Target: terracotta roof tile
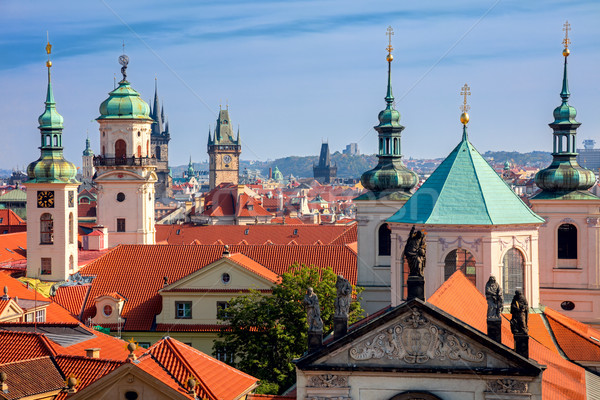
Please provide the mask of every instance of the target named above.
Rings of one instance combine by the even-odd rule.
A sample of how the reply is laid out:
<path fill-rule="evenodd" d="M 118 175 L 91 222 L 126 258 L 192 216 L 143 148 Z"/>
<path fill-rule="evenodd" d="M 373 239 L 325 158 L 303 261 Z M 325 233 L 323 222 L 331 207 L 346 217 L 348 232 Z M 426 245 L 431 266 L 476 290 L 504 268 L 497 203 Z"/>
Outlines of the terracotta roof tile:
<path fill-rule="evenodd" d="M 116 361 L 97 358 L 92 358 L 76 356 L 70 356 L 60 355 L 55 357 L 56 362 L 65 377 L 74 376 L 79 382 L 77 388 L 79 391 L 122 365 L 124 361 Z M 60 393 L 55 400 L 67 399 L 67 393 Z"/>
<path fill-rule="evenodd" d="M 4 331 L 0 326 L 0 364 L 48 356 L 55 354 L 54 350 L 46 337 L 42 335 L 30 332 L 24 332 Z"/>
<path fill-rule="evenodd" d="M 298 244 L 313 244 L 319 240 L 323 243 L 340 245 L 357 242 L 357 226 L 355 223 L 347 226 L 327 225 L 287 225 L 271 224 L 249 225 L 212 225 L 204 226 L 182 225 L 156 225 L 156 243 L 171 244 L 214 244 L 218 239 L 224 244 L 233 245 L 244 241 L 248 244 L 262 244 L 269 240 L 277 244 L 286 244 L 293 240 Z"/>
<path fill-rule="evenodd" d="M 87 284 L 88 285 L 82 285 L 60 286 L 57 290 L 55 295 L 51 299 L 70 312 L 74 317 L 79 318 L 83 310 L 83 306 L 88 295 L 91 285 Z"/>
<path fill-rule="evenodd" d="M 65 309 L 56 303 L 53 302 L 48 298 L 30 288 L 28 288 L 21 282 L 11 277 L 10 274 L 5 271 L 0 271 L 0 287 L 8 286 L 8 295 L 11 297 L 17 297 L 20 299 L 45 301 L 50 302 L 46 309 L 46 322 L 70 322 L 77 323 L 78 321 Z"/>
<path fill-rule="evenodd" d="M 544 400 L 582 400 L 586 399 L 585 378 L 585 373 L 584 369 L 563 358 L 554 349 L 550 349 L 543 344 L 547 342 L 546 334 L 540 337 L 540 329 L 539 321 L 535 323 L 536 317 L 529 315 L 534 322 L 530 334 L 530 357 L 540 364 L 548 366 L 542 376 L 542 387 Z M 427 301 L 482 332 L 487 333 L 487 303 L 485 298 L 461 271 L 457 271 L 445 282 L 439 288 Z M 502 318 L 502 343 L 509 348 L 515 348 L 508 318 Z"/>
<path fill-rule="evenodd" d="M 157 324 L 155 330 L 157 332 L 216 332 L 220 332 L 222 325 L 216 324 Z"/>
<path fill-rule="evenodd" d="M 7 399 L 18 399 L 30 396 L 40 395 L 45 393 L 54 392 L 61 389 L 64 385 L 64 379 L 49 356 L 40 358 L 17 361 L 0 365 L 0 371 L 7 373 L 7 384 L 9 389 L 7 393 L 0 392 L 0 398 Z"/>
<path fill-rule="evenodd" d="M 0 235 L 0 263 L 8 263 L 10 262 L 26 260 L 27 236 L 27 232 L 18 232 Z"/>
<path fill-rule="evenodd" d="M 229 256 L 229 259 L 233 261 L 237 264 L 259 276 L 263 277 L 273 283 L 276 283 L 280 281 L 279 276 L 255 261 L 244 255 L 245 254 L 237 253 Z"/>
<path fill-rule="evenodd" d="M 546 307 L 545 312 L 549 324 L 561 349 L 562 349 L 569 359 L 576 361 L 600 361 L 600 332 L 597 331 L 579 322 L 558 313 L 558 312 Z"/>
<path fill-rule="evenodd" d="M 194 376 L 197 380 L 197 395 L 202 398 L 218 400 L 234 400 L 254 388 L 258 380 L 197 350 L 170 338 L 165 338 L 147 350 L 165 369 L 169 371 L 178 383 L 183 386 L 190 376 Z"/>
<path fill-rule="evenodd" d="M 152 245 L 121 245 L 80 270 L 82 276 L 95 276 L 92 282 L 92 287 L 85 306 L 83 320 L 94 316 L 96 311 L 93 299 L 99 295 L 114 290 L 127 298 L 121 315 L 126 319 L 123 329 L 130 331 L 140 330 L 145 331 L 150 330 L 155 315 L 162 311 L 162 301 L 158 292 L 164 285 L 163 277 L 167 276 L 170 282 L 174 282 L 221 258 L 224 246 L 214 245 L 190 245 L 186 246 Z M 319 246 L 302 246 L 272 245 L 268 246 L 246 245 L 230 245 L 230 253 L 240 253 L 271 271 L 276 275 L 280 275 L 288 270 L 295 263 L 324 267 L 331 266 L 334 272 L 342 275 L 352 283 L 356 285 L 356 253 L 346 246 L 323 245 Z"/>

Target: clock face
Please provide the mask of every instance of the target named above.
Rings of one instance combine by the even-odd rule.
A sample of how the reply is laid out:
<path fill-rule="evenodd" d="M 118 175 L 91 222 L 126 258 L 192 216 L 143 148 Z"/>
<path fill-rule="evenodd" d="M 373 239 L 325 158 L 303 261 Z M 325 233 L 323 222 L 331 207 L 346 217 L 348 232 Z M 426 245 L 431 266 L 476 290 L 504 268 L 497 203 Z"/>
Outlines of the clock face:
<path fill-rule="evenodd" d="M 54 200 L 55 200 L 53 191 L 38 191 L 37 198 L 37 202 L 38 208 L 54 208 Z"/>
<path fill-rule="evenodd" d="M 223 161 L 228 164 L 229 163 L 230 163 L 232 159 L 230 155 L 226 155 L 223 157 Z"/>

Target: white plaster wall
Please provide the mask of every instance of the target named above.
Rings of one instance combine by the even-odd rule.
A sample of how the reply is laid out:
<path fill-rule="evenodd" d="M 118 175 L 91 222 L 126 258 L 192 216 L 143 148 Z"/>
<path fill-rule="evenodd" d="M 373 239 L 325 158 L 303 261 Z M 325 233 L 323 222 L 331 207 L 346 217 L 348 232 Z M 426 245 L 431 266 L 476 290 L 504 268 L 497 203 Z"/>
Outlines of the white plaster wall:
<path fill-rule="evenodd" d="M 540 227 L 540 284 L 542 296 L 542 303 L 583 322 L 596 324 L 600 322 L 600 200 L 531 200 L 533 210 L 546 219 L 546 223 Z M 577 226 L 577 260 L 558 260 L 558 254 L 557 243 L 558 227 L 564 223 L 569 223 Z M 575 309 L 571 311 L 563 310 L 559 305 L 566 300 L 575 302 Z"/>
<path fill-rule="evenodd" d="M 409 391 L 426 391 L 445 400 L 482 400 L 492 398 L 487 390 L 486 380 L 479 376 L 473 375 L 469 376 L 448 374 L 390 373 L 362 372 L 354 371 L 349 374 L 349 397 L 355 400 L 388 400 L 398 394 Z M 508 394 L 502 399 L 542 399 L 541 384 L 541 375 L 533 381 L 525 378 L 528 382 L 530 396 L 519 394 Z M 310 398 L 311 392 L 315 391 L 315 388 L 307 388 L 309 374 L 297 369 L 297 399 L 305 399 Z M 320 390 L 324 394 L 327 390 L 339 392 L 339 388 Z M 486 376 L 485 379 L 506 378 Z M 332 373 L 324 371 L 320 373 Z"/>
<path fill-rule="evenodd" d="M 430 296 L 444 283 L 444 261 L 448 253 L 455 249 L 460 248 L 468 250 L 474 257 L 476 261 L 476 287 L 483 293 L 490 274 L 496 276 L 498 282 L 502 283 L 502 270 L 504 254 L 511 248 L 518 248 L 525 257 L 525 295 L 531 307 L 537 307 L 539 303 L 538 233 L 536 225 L 510 226 L 504 226 L 424 225 L 415 227 L 427 231 L 427 258 L 425 270 L 425 298 Z M 393 223 L 392 228 L 392 305 L 402 304 L 402 296 L 405 284 L 403 272 L 403 251 L 412 225 Z"/>
<path fill-rule="evenodd" d="M 378 256 L 378 228 L 404 205 L 405 201 L 373 200 L 360 200 L 355 202 L 356 206 L 356 216 L 358 223 L 358 230 L 357 285 L 365 288 L 362 294 L 363 301 L 362 305 L 367 313 L 372 313 L 389 305 L 391 301 L 390 293 L 391 281 L 391 256 Z"/>
<path fill-rule="evenodd" d="M 147 148 L 150 138 L 152 121 L 128 120 L 98 120 L 100 133 L 100 154 L 106 157 L 111 158 L 115 157 L 115 144 L 117 140 L 121 139 L 125 141 L 126 145 L 126 153 L 128 158 L 134 155 L 137 157 L 137 147 L 141 145 L 141 157 L 151 157 L 151 149 Z M 103 149 L 105 152 L 103 155 Z M 149 154 L 147 150 L 150 150 Z"/>
<path fill-rule="evenodd" d="M 154 207 L 154 182 L 156 182 L 156 176 L 151 168 L 144 171 L 141 167 L 131 168 L 107 169 L 103 167 L 96 179 L 98 186 L 97 220 L 99 225 L 106 227 L 109 233 L 108 238 L 108 247 L 113 247 L 119 244 L 155 244 Z M 117 232 L 117 218 L 126 218 L 125 232 Z M 118 193 L 124 193 L 126 199 L 122 202 L 116 201 Z"/>
<path fill-rule="evenodd" d="M 27 183 L 27 203 L 26 207 L 27 215 L 27 276 L 49 281 L 57 281 L 66 280 L 68 276 L 78 270 L 78 259 L 77 222 L 78 218 L 77 199 L 77 189 L 78 185 L 49 183 L 47 184 Z M 53 244 L 40 244 L 40 216 L 45 213 L 50 213 L 53 218 L 54 240 Z M 53 208 L 37 208 L 37 195 L 38 191 L 54 191 L 55 201 Z M 52 275 L 40 275 L 42 257 L 52 259 Z M 69 213 L 73 213 L 74 226 L 73 243 L 69 243 Z M 74 191 L 74 203 L 72 208 L 68 206 L 68 191 Z M 69 268 L 69 256 L 73 257 L 73 269 Z"/>

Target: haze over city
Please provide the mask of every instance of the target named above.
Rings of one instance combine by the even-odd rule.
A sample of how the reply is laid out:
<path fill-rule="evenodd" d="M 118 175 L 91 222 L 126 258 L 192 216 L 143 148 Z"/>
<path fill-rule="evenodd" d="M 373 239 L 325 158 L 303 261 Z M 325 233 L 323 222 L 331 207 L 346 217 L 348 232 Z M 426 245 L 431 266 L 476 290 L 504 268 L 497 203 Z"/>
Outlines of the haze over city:
<path fill-rule="evenodd" d="M 244 1 L 220 3 L 173 1 L 166 9 L 163 2 L 118 2 L 111 0 L 77 3 L 63 0 L 50 2 L 3 1 L 0 5 L 1 65 L 0 84 L 3 90 L 0 106 L 5 113 L 0 133 L 4 141 L 0 168 L 21 168 L 39 157 L 38 116 L 42 113 L 46 90 L 46 31 L 53 46 L 52 79 L 58 112 L 64 117 L 65 158 L 79 165 L 87 131 L 94 150 L 98 151 L 98 107 L 121 76 L 117 58 L 124 50 L 129 57 L 128 80 L 148 103 L 153 96 L 155 76 L 171 132 L 170 165 L 206 160 L 206 142 L 209 126 L 214 127 L 219 105 L 228 106 L 233 124 L 240 127 L 243 148 L 242 159 L 266 160 L 291 155 L 317 155 L 322 140 L 328 140 L 333 152 L 357 141 L 362 153 L 375 153 L 377 113 L 385 106 L 387 26 L 394 27 L 393 89 L 404 130 L 402 145 L 405 157 L 428 158 L 445 157 L 460 140 L 460 89 L 465 82 L 471 87 L 469 136 L 478 150 L 551 151 L 552 110 L 559 105 L 562 73 L 562 24 L 568 19 L 572 27 L 569 65 L 570 103 L 578 110 L 579 140 L 598 137 L 600 92 L 599 66 L 600 4 L 594 1 L 472 1 L 412 3 L 407 2 L 317 1 Z"/>

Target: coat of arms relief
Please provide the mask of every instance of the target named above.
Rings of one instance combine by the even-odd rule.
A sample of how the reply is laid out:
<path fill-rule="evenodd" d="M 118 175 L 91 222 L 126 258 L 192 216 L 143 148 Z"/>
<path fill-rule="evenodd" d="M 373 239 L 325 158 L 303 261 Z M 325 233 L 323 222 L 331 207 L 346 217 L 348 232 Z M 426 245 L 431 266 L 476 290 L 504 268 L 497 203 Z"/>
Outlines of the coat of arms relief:
<path fill-rule="evenodd" d="M 357 360 L 382 359 L 391 359 L 400 360 L 410 364 L 421 364 L 436 360 L 466 361 L 473 363 L 479 363 L 484 361 L 485 355 L 480 351 L 474 349 L 455 335 L 442 327 L 431 322 L 418 310 L 414 310 L 398 322 L 362 341 L 351 348 L 349 353 L 351 358 Z"/>

